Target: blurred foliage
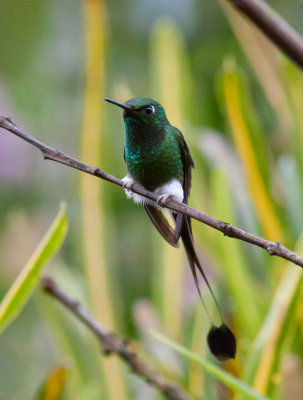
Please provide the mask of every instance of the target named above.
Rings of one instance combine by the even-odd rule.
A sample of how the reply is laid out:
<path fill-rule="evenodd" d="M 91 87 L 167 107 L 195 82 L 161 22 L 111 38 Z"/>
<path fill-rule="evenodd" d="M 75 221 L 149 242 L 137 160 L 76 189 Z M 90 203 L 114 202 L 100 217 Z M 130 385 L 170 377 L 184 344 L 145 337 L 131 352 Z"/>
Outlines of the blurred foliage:
<path fill-rule="evenodd" d="M 64 367 L 60 366 L 55 368 L 54 369 L 47 378 L 46 382 L 39 395 L 39 400 L 56 400 L 60 399 L 61 395 L 63 394 L 64 386 L 68 374 L 68 370 Z"/>
<path fill-rule="evenodd" d="M 193 0 L 155 1 L 139 0 L 102 2 L 98 0 L 53 2 L 0 0 L 0 114 L 9 115 L 19 125 L 49 144 L 120 177 L 126 173 L 123 157 L 124 130 L 121 112 L 101 101 L 105 96 L 124 101 L 133 96 L 154 97 L 165 106 L 170 122 L 182 129 L 195 161 L 190 205 L 268 239 L 278 240 L 302 254 L 303 198 L 303 119 L 303 81 L 301 72 L 287 60 L 258 32 L 222 0 L 218 2 Z M 42 236 L 60 200 L 67 201 L 70 230 L 62 250 L 49 264 L 49 271 L 69 293 L 90 308 L 109 327 L 124 337 L 132 338 L 145 359 L 166 375 L 180 384 L 196 399 L 218 399 L 239 398 L 190 359 L 186 360 L 148 334 L 151 329 L 160 331 L 210 363 L 214 363 L 205 343 L 208 324 L 198 299 L 183 250 L 170 248 L 153 229 L 143 210 L 125 199 L 123 191 L 114 186 L 56 164 L 42 161 L 37 151 L 5 132 L 0 132 L 0 295 L 2 299 Z M 263 250 L 224 236 L 220 233 L 193 221 L 196 244 L 225 316 L 234 329 L 238 340 L 238 354 L 235 362 L 227 362 L 219 366 L 264 395 L 277 400 L 303 398 L 303 322 L 299 307 L 302 302 L 302 271 L 296 266 L 268 256 Z M 127 370 L 120 361 L 104 360 L 94 339 L 82 326 L 37 290 L 20 315 L 0 337 L 0 397 L 4 399 L 25 400 L 57 390 L 57 399 L 160 399 L 159 395 Z M 297 2 L 280 0 L 273 4 L 298 30 L 302 29 L 302 8 Z"/>
<path fill-rule="evenodd" d="M 34 252 L 9 290 L 0 304 L 0 333 L 2 333 L 17 316 L 20 313 L 38 284 L 43 266 L 51 259 L 61 245 L 65 237 L 67 230 L 67 222 L 65 204 L 62 204 L 59 213 L 39 244 Z"/>
<path fill-rule="evenodd" d="M 198 363 L 202 366 L 205 371 L 212 375 L 232 389 L 242 395 L 247 399 L 260 400 L 267 400 L 268 398 L 261 395 L 252 389 L 252 388 L 230 374 L 229 374 L 222 369 L 213 364 L 209 363 L 202 358 L 198 356 L 193 352 L 192 352 L 180 345 L 172 341 L 166 337 L 158 333 L 152 332 L 152 335 L 157 339 L 168 345 L 181 354 Z"/>

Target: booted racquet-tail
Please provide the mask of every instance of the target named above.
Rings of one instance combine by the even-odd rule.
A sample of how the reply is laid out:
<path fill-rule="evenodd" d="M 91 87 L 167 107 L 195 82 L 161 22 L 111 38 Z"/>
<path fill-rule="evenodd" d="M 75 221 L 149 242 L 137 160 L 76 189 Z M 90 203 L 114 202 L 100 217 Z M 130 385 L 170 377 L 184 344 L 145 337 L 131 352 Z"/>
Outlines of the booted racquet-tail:
<path fill-rule="evenodd" d="M 212 323 L 207 339 L 210 350 L 217 359 L 223 361 L 236 356 L 236 341 L 234 335 L 223 321 L 216 299 L 195 251 L 190 218 L 180 213 L 171 213 L 176 223 L 173 230 L 160 208 L 159 205 L 128 190 L 133 183 L 138 184 L 160 196 L 159 203 L 171 195 L 176 200 L 187 204 L 191 185 L 191 170 L 194 165 L 189 149 L 180 130 L 170 124 L 166 117 L 164 108 L 157 101 L 147 98 L 133 98 L 124 103 L 108 99 L 105 100 L 122 108 L 125 125 L 126 135 L 124 150 L 124 157 L 129 174 L 124 178 L 126 194 L 136 202 L 144 204 L 147 213 L 157 230 L 168 243 L 176 247 L 181 236 L 196 286 L 201 300 Z M 203 300 L 198 283 L 198 273 L 202 276 L 216 305 L 221 321 L 218 327 L 214 325 L 212 317 Z"/>

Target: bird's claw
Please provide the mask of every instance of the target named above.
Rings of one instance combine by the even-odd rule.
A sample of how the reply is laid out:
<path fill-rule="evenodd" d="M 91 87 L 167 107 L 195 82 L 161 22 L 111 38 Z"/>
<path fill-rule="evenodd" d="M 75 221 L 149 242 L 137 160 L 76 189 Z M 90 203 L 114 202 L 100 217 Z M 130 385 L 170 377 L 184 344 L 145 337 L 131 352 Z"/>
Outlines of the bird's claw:
<path fill-rule="evenodd" d="M 161 207 L 165 207 L 166 203 L 168 199 L 168 198 L 173 197 L 169 194 L 161 194 L 157 199 L 157 204 L 161 206 Z"/>
<path fill-rule="evenodd" d="M 132 191 L 133 185 L 132 183 L 128 182 L 124 182 L 123 184 L 123 188 L 128 191 Z"/>

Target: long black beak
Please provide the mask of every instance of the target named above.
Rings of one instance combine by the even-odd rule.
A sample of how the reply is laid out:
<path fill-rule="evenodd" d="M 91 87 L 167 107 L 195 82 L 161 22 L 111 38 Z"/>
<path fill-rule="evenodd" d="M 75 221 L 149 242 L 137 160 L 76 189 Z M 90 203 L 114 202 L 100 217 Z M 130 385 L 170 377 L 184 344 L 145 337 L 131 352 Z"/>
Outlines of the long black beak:
<path fill-rule="evenodd" d="M 126 110 L 131 110 L 131 108 L 125 104 L 120 102 L 118 102 L 114 100 L 107 98 L 104 99 L 104 100 L 117 106 Z"/>

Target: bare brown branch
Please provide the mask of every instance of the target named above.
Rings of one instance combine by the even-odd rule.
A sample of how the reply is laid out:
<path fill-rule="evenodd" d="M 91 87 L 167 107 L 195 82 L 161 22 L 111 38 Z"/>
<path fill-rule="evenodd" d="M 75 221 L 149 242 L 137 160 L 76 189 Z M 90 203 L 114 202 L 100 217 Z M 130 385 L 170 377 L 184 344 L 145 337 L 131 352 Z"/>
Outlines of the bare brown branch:
<path fill-rule="evenodd" d="M 272 9 L 262 0 L 227 0 L 230 4 L 247 16 L 274 44 L 299 66 L 303 69 L 303 39 L 283 18 Z"/>
<path fill-rule="evenodd" d="M 57 285 L 51 277 L 46 275 L 42 277 L 41 284 L 45 291 L 71 311 L 79 320 L 83 322 L 92 333 L 97 337 L 101 344 L 105 355 L 116 354 L 125 361 L 136 375 L 141 377 L 146 381 L 158 389 L 167 399 L 174 400 L 192 400 L 178 385 L 169 381 L 159 373 L 140 360 L 135 352 L 129 348 L 129 344 L 115 334 L 110 332 L 84 308 L 76 301 L 72 299 L 61 289 Z"/>
<path fill-rule="evenodd" d="M 165 207 L 174 211 L 180 212 L 213 228 L 220 231 L 226 236 L 238 239 L 265 249 L 271 256 L 278 256 L 303 267 L 303 257 L 282 245 L 281 243 L 273 241 L 269 241 L 256 235 L 249 233 L 226 222 L 224 222 L 201 212 L 183 203 L 180 203 L 169 197 L 165 202 Z M 96 167 L 91 166 L 71 157 L 60 151 L 50 147 L 41 142 L 18 127 L 9 119 L 0 116 L 0 127 L 11 132 L 39 149 L 45 158 L 68 166 L 82 171 L 89 174 L 93 175 L 117 185 L 123 187 L 123 182 L 117 178 L 107 173 Z M 132 185 L 131 189 L 132 191 L 156 202 L 159 199 L 157 195 L 144 189 L 144 188 L 138 185 Z"/>

